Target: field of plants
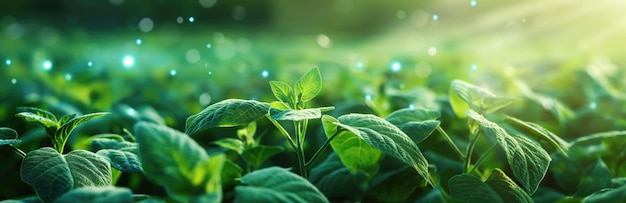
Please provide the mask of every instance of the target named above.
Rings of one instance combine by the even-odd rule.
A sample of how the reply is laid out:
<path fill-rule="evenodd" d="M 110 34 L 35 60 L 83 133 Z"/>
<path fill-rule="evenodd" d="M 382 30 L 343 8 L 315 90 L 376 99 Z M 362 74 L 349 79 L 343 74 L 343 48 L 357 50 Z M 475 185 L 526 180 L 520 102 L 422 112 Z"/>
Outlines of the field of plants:
<path fill-rule="evenodd" d="M 560 0 L 499 3 L 495 0 L 443 1 L 399 1 L 387 4 L 372 0 L 273 1 L 261 2 L 205 0 L 182 2 L 154 1 L 150 6 L 139 1 L 116 0 L 93 2 L 27 0 L 0 4 L 0 177 L 0 202 L 416 202 L 626 202 L 626 58 L 622 52 L 626 26 L 619 20 L 626 16 L 612 1 L 602 0 L 592 5 Z"/>

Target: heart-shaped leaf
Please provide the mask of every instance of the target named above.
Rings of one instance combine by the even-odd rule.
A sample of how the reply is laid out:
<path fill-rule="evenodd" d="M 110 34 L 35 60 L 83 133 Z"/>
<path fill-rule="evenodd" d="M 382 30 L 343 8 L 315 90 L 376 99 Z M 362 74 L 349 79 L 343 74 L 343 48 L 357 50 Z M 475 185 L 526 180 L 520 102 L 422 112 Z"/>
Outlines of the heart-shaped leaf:
<path fill-rule="evenodd" d="M 295 87 L 295 93 L 299 100 L 303 102 L 307 102 L 317 96 L 321 90 L 322 86 L 322 81 L 321 74 L 319 68 L 315 67 L 309 71 L 296 82 Z"/>
<path fill-rule="evenodd" d="M 306 180 L 299 176 L 283 168 L 277 167 L 270 167 L 254 171 L 243 176 L 240 181 L 244 185 L 235 187 L 235 203 L 244 202 L 318 202 L 320 203 L 329 202 L 323 194 L 319 190 Z"/>
<path fill-rule="evenodd" d="M 268 113 L 269 108 L 269 104 L 251 100 L 229 99 L 228 100 L 224 100 L 209 106 L 200 112 L 187 118 L 186 123 L 185 132 L 190 135 L 192 135 L 198 132 L 209 128 L 220 127 L 228 127 L 239 126 L 247 124 L 250 122 L 254 121 Z"/>
<path fill-rule="evenodd" d="M 110 186 L 112 181 L 110 166 L 106 159 L 98 155 L 88 151 L 82 150 L 75 150 L 65 155 L 60 154 L 54 149 L 49 147 L 45 147 L 29 152 L 22 161 L 21 172 L 21 179 L 33 188 L 42 201 L 50 203 L 66 192 L 74 188 L 89 186 L 101 187 L 102 186 Z"/>

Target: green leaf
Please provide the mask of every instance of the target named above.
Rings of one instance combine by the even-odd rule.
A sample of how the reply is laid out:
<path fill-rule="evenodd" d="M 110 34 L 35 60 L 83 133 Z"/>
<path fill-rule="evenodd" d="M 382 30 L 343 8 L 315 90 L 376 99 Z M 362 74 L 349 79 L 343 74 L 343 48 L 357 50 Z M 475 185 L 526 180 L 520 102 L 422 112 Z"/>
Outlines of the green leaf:
<path fill-rule="evenodd" d="M 348 114 L 338 118 L 339 123 L 337 123 L 340 127 L 353 133 L 370 145 L 393 157 L 394 157 L 413 167 L 425 180 L 429 180 L 428 171 L 428 163 L 415 143 L 405 134 L 401 130 L 385 120 L 379 117 L 373 115 L 359 114 Z"/>
<path fill-rule="evenodd" d="M 526 122 L 513 117 L 508 116 L 503 120 L 507 123 L 512 126 L 516 129 L 525 134 L 534 137 L 535 139 L 547 141 L 550 145 L 561 153 L 567 156 L 567 151 L 569 150 L 570 144 L 565 141 L 558 136 L 537 124 L 536 123 Z"/>
<path fill-rule="evenodd" d="M 110 186 L 112 182 L 110 164 L 102 157 L 89 151 L 81 150 L 75 150 L 65 155 L 62 155 L 52 148 L 46 147 L 29 152 L 22 161 L 21 170 L 21 180 L 33 188 L 42 201 L 47 202 L 51 202 L 66 192 L 74 188 L 89 186 L 94 186 L 98 187 L 105 186 Z"/>
<path fill-rule="evenodd" d="M 296 110 L 287 109 L 289 110 L 281 110 L 273 108 L 271 108 L 270 111 L 270 117 L 275 120 L 280 121 L 284 120 L 295 121 L 314 119 L 320 118 L 322 115 L 320 109 L 314 108 L 310 109 Z"/>
<path fill-rule="evenodd" d="M 55 201 L 55 203 L 72 203 L 79 202 L 102 203 L 116 202 L 119 203 L 133 203 L 133 195 L 130 189 L 126 188 L 114 187 L 83 187 L 81 188 L 74 189 L 64 194 Z"/>
<path fill-rule="evenodd" d="M 241 180 L 242 186 L 237 186 L 235 189 L 235 203 L 244 202 L 316 202 L 318 203 L 329 202 L 323 194 L 309 182 L 298 175 L 292 173 L 286 169 L 278 167 L 269 167 L 249 173 L 242 177 Z"/>
<path fill-rule="evenodd" d="M 24 119 L 29 122 L 38 122 L 43 125 L 47 127 L 57 126 L 57 118 L 51 112 L 41 109 L 33 107 L 17 107 L 17 112 L 20 112 L 16 115 L 19 117 L 25 116 Z M 28 119 L 33 119 L 35 120 L 30 120 Z M 47 125 L 47 124 L 51 124 L 52 125 Z M 24 115 L 29 115 L 27 116 Z M 43 122 L 40 121 L 45 121 Z"/>
<path fill-rule="evenodd" d="M 321 90 L 322 86 L 322 81 L 321 74 L 319 68 L 315 67 L 309 71 L 296 82 L 295 87 L 295 93 L 299 101 L 306 102 L 312 99 L 318 95 Z"/>
<path fill-rule="evenodd" d="M 141 162 L 136 154 L 132 152 L 120 150 L 110 149 L 97 150 L 97 154 L 102 156 L 112 165 L 110 166 L 123 172 L 138 173 L 143 173 L 143 169 L 141 163 Z"/>
<path fill-rule="evenodd" d="M 511 203 L 533 203 L 533 199 L 522 189 L 501 170 L 496 168 L 491 174 L 485 183 L 491 187 L 499 196 L 504 202 Z"/>
<path fill-rule="evenodd" d="M 232 150 L 240 154 L 243 152 L 244 148 L 244 144 L 241 140 L 232 138 L 224 138 L 213 142 L 213 144 L 215 144 L 221 147 Z"/>
<path fill-rule="evenodd" d="M 409 167 L 402 167 L 402 168 L 383 174 L 383 180 L 377 183 L 371 184 L 367 193 L 375 195 L 378 200 L 382 202 L 407 202 L 407 200 L 417 187 L 421 185 L 425 182 L 423 178 L 419 176 L 413 168 Z"/>
<path fill-rule="evenodd" d="M 255 147 L 245 150 L 241 155 L 244 160 L 249 164 L 253 166 L 253 168 L 257 169 L 261 167 L 263 163 L 264 163 L 271 157 L 285 150 L 281 147 L 275 146 L 255 146 Z"/>
<path fill-rule="evenodd" d="M 232 161 L 228 159 L 226 159 L 223 167 L 221 177 L 223 187 L 224 186 L 228 185 L 232 185 L 238 182 L 238 178 L 239 179 L 242 177 L 243 169 L 238 165 Z"/>
<path fill-rule="evenodd" d="M 269 83 L 272 91 L 276 99 L 286 104 L 293 106 L 293 101 L 295 98 L 294 91 L 292 87 L 288 84 L 283 82 L 275 81 L 270 81 Z"/>
<path fill-rule="evenodd" d="M 22 140 L 17 140 L 18 135 L 16 131 L 10 128 L 6 127 L 0 127 L 0 146 L 5 145 L 13 144 L 22 142 L 20 141 Z"/>
<path fill-rule="evenodd" d="M 626 186 L 621 186 L 623 187 L 615 188 L 616 189 L 611 188 L 603 189 L 596 192 L 584 198 L 582 202 L 585 203 L 596 203 L 617 202 L 626 202 Z"/>
<path fill-rule="evenodd" d="M 361 190 L 363 185 L 368 178 L 366 174 L 360 173 L 352 174 L 344 165 L 336 153 L 332 153 L 319 165 L 311 169 L 309 177 L 309 181 L 315 185 L 327 198 L 336 198 L 348 196 L 351 196 Z"/>
<path fill-rule="evenodd" d="M 480 104 L 481 110 L 484 113 L 489 113 L 494 112 L 513 103 L 521 101 L 521 100 L 517 98 L 507 97 L 503 97 L 496 96 L 492 97 L 487 97 L 482 99 Z"/>
<path fill-rule="evenodd" d="M 51 129 L 53 131 L 58 129 L 58 125 L 56 121 L 51 119 L 52 118 L 44 117 L 44 115 L 39 115 L 34 113 L 28 112 L 21 112 L 15 115 L 15 116 L 23 118 L 26 121 L 32 123 L 40 124 L 41 125 L 47 129 Z"/>
<path fill-rule="evenodd" d="M 514 136 L 510 135 L 502 128 L 495 123 L 488 120 L 481 115 L 471 110 L 467 110 L 467 116 L 477 122 L 482 132 L 492 140 L 496 142 L 502 147 L 506 154 L 508 163 L 512 170 L 514 175 L 521 185 L 529 194 L 533 194 L 546 173 L 551 160 L 549 154 L 542 148 L 538 144 L 527 138 L 522 136 Z"/>
<path fill-rule="evenodd" d="M 475 176 L 467 174 L 459 174 L 450 178 L 448 183 L 450 190 L 450 195 L 458 201 L 460 202 L 477 203 L 489 202 L 492 203 L 504 202 L 500 196 L 488 185 Z"/>
<path fill-rule="evenodd" d="M 200 195 L 208 194 L 218 202 L 221 201 L 221 195 L 222 191 L 221 184 L 221 177 L 224 164 L 226 157 L 223 153 L 218 154 L 214 154 L 208 159 L 200 162 L 193 168 L 191 176 L 190 175 L 192 185 L 204 185 L 204 189 L 205 193 Z"/>
<path fill-rule="evenodd" d="M 420 108 L 407 109 L 408 108 L 395 111 L 384 119 L 396 126 L 400 129 L 412 139 L 415 143 L 419 143 L 426 139 L 436 128 L 440 123 L 440 121 L 435 120 L 440 116 L 439 112 L 432 110 Z"/>
<path fill-rule="evenodd" d="M 450 103 L 455 114 L 459 117 L 465 118 L 465 112 L 470 109 L 483 113 L 488 113 L 496 111 L 514 102 L 519 101 L 519 99 L 507 97 L 498 97 L 487 89 L 459 80 L 454 80 L 452 83 L 449 94 Z"/>
<path fill-rule="evenodd" d="M 570 144 L 571 146 L 578 145 L 583 145 L 591 143 L 598 143 L 605 140 L 610 139 L 623 139 L 626 135 L 626 131 L 610 131 L 606 132 L 596 133 L 595 134 L 584 136 L 571 141 Z"/>
<path fill-rule="evenodd" d="M 62 125 L 55 133 L 54 141 L 55 145 L 55 149 L 56 149 L 60 152 L 62 152 L 65 144 L 69 136 L 74 129 L 79 125 L 90 120 L 109 114 L 111 114 L 107 112 L 102 112 L 98 113 L 93 113 L 75 117 L 62 124 Z"/>
<path fill-rule="evenodd" d="M 599 156 L 596 163 L 587 175 L 582 178 L 578 185 L 576 194 L 573 195 L 579 197 L 586 196 L 602 189 L 611 187 L 611 182 L 612 176 L 610 171 L 607 166 Z"/>
<path fill-rule="evenodd" d="M 209 128 L 220 127 L 227 127 L 240 126 L 256 120 L 269 112 L 269 104 L 251 100 L 227 99 L 209 106 L 200 112 L 187 118 L 186 123 L 185 132 L 190 135 L 192 135 L 198 132 Z"/>
<path fill-rule="evenodd" d="M 331 140 L 330 145 L 337 154 L 341 161 L 352 174 L 356 174 L 358 172 L 364 172 L 368 177 L 374 175 L 378 168 L 378 163 L 383 154 L 381 151 L 368 144 L 356 134 L 346 130 L 343 130 Z M 325 115 L 322 118 L 323 128 L 328 139 L 337 131 L 337 124 L 339 121 L 331 116 Z"/>
<path fill-rule="evenodd" d="M 134 132 L 139 148 L 139 153 L 145 176 L 153 182 L 166 188 L 168 193 L 179 201 L 187 201 L 189 198 L 213 191 L 206 191 L 210 188 L 214 188 L 214 176 L 220 176 L 223 163 L 211 160 L 203 148 L 187 135 L 183 133 L 165 126 L 144 122 L 138 122 L 134 128 Z M 218 159 L 223 161 L 223 157 Z M 216 164 L 215 166 L 209 164 Z"/>

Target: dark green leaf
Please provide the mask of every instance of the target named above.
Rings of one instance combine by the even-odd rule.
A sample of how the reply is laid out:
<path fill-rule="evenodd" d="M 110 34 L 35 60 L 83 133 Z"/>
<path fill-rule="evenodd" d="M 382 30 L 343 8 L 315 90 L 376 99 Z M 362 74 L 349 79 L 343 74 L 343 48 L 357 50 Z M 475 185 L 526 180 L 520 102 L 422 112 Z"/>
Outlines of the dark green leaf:
<path fill-rule="evenodd" d="M 342 197 L 351 196 L 361 190 L 364 183 L 367 179 L 366 174 L 360 173 L 352 174 L 343 164 L 336 153 L 332 153 L 319 165 L 311 169 L 309 177 L 309 181 L 315 185 L 325 196 L 332 199 Z"/>
<path fill-rule="evenodd" d="M 370 186 L 367 193 L 375 195 L 378 200 L 382 202 L 406 202 L 407 200 L 417 187 L 421 185 L 425 182 L 423 178 L 419 176 L 413 168 L 409 167 L 404 167 L 384 174 L 384 180 L 376 184 Z"/>
<path fill-rule="evenodd" d="M 0 127 L 0 146 L 5 145 L 13 144 L 22 142 L 20 141 L 22 140 L 17 140 L 18 135 L 16 131 L 10 128 L 6 127 Z"/>
<path fill-rule="evenodd" d="M 286 202 L 313 202 L 320 203 L 329 202 L 323 194 L 309 182 L 301 177 L 292 173 L 286 169 L 278 167 L 269 167 L 249 173 L 242 177 L 241 180 L 242 186 L 237 186 L 235 189 L 235 198 L 234 202 Z"/>
<path fill-rule="evenodd" d="M 322 81 L 321 74 L 319 68 L 315 67 L 309 71 L 296 82 L 295 87 L 295 93 L 299 100 L 303 102 L 307 102 L 317 96 L 321 90 L 322 86 Z"/>
<path fill-rule="evenodd" d="M 489 177 L 485 183 L 491 187 L 499 196 L 504 202 L 509 203 L 533 203 L 532 198 L 512 180 L 500 169 L 496 168 Z"/>
<path fill-rule="evenodd" d="M 232 150 L 240 154 L 243 152 L 244 148 L 244 144 L 241 140 L 232 138 L 224 138 L 213 142 L 213 144 L 215 144 L 221 147 Z"/>
<path fill-rule="evenodd" d="M 269 110 L 269 104 L 251 100 L 227 99 L 209 106 L 200 112 L 187 118 L 186 123 L 185 132 L 190 135 L 192 135 L 198 132 L 209 128 L 220 127 L 231 127 L 244 125 L 266 115 Z"/>
<path fill-rule="evenodd" d="M 277 81 L 270 81 L 269 83 L 272 91 L 276 99 L 286 104 L 294 106 L 293 105 L 293 100 L 295 99 L 294 92 L 294 91 L 290 85 L 286 83 Z"/>
<path fill-rule="evenodd" d="M 428 163 L 415 143 L 405 134 L 401 130 L 385 120 L 374 115 L 358 114 L 348 114 L 338 118 L 339 123 L 337 123 L 340 127 L 353 133 L 365 142 L 387 154 L 400 160 L 413 167 L 424 179 L 429 180 L 428 175 Z"/>
<path fill-rule="evenodd" d="M 589 173 L 582 178 L 578 185 L 577 192 L 573 195 L 579 197 L 586 196 L 600 190 L 605 188 L 609 188 L 611 185 L 612 176 L 610 171 L 606 165 L 601 158 L 598 158 L 596 164 L 591 169 Z"/>
<path fill-rule="evenodd" d="M 341 160 L 346 167 L 352 174 L 356 174 L 358 172 L 364 172 L 368 176 L 374 175 L 378 168 L 378 163 L 381 158 L 383 153 L 379 150 L 368 144 L 358 136 L 350 131 L 343 130 L 329 143 L 333 149 L 338 155 Z M 325 114 L 322 118 L 323 125 L 326 136 L 329 138 L 337 131 L 337 126 L 338 120 Z"/>
<path fill-rule="evenodd" d="M 480 180 L 479 178 L 472 175 L 464 174 L 458 174 L 449 179 L 450 195 L 458 201 L 460 202 L 477 203 L 487 203 L 485 202 L 493 203 L 504 202 L 500 196 L 488 185 Z"/>
<path fill-rule="evenodd" d="M 250 164 L 256 169 L 260 168 L 264 162 L 265 162 L 271 157 L 285 150 L 281 147 L 275 146 L 256 146 L 254 147 L 246 150 L 241 154 L 242 158 L 246 161 L 246 163 Z"/>
<path fill-rule="evenodd" d="M 141 163 L 138 157 L 135 153 L 127 151 L 112 149 L 104 149 L 97 151 L 97 154 L 103 156 L 110 164 L 110 166 L 123 172 L 140 173 L 144 173 L 142 168 Z"/>
<path fill-rule="evenodd" d="M 514 127 L 514 128 L 527 135 L 529 135 L 539 140 L 547 141 L 550 145 L 556 149 L 564 155 L 566 155 L 570 145 L 565 141 L 558 136 L 537 124 L 523 121 L 513 117 L 507 116 L 504 121 Z"/>
<path fill-rule="evenodd" d="M 281 110 L 273 108 L 271 109 L 270 110 L 270 115 L 272 119 L 279 121 L 283 120 L 296 121 L 312 119 L 316 119 L 321 117 L 321 113 L 320 109 L 312 108 L 313 109 L 293 110 L 290 109 L 286 110 Z"/>
<path fill-rule="evenodd" d="M 480 127 L 481 131 L 492 140 L 496 142 L 502 147 L 506 154 L 508 163 L 513 171 L 514 175 L 521 185 L 529 194 L 533 194 L 546 173 L 551 159 L 548 153 L 536 143 L 523 136 L 514 136 L 510 135 L 502 128 L 495 123 L 488 120 L 481 115 L 469 109 L 467 112 L 468 117 L 476 121 Z"/>
<path fill-rule="evenodd" d="M 170 128 L 163 126 L 146 122 L 138 122 L 134 128 L 134 134 L 139 145 L 140 157 L 143 167 L 145 176 L 154 183 L 165 186 L 169 194 L 180 201 L 187 201 L 189 198 L 209 192 L 221 192 L 212 189 L 220 189 L 215 186 L 215 176 L 220 176 L 223 164 L 224 155 L 220 155 L 216 160 L 209 159 L 205 150 L 186 134 Z"/>
<path fill-rule="evenodd" d="M 626 202 L 626 186 L 621 186 L 623 187 L 615 188 L 616 189 L 611 188 L 603 189 L 596 192 L 584 198 L 582 202 L 585 203 L 597 203 L 618 202 Z"/>
<path fill-rule="evenodd" d="M 243 169 L 238 165 L 232 161 L 228 159 L 226 159 L 222 170 L 221 178 L 222 182 L 222 185 L 227 185 L 236 183 L 238 179 L 242 177 Z"/>
<path fill-rule="evenodd" d="M 94 186 L 98 187 L 105 186 L 110 186 L 112 182 L 110 164 L 102 157 L 89 151 L 79 150 L 75 150 L 65 155 L 62 155 L 52 148 L 46 147 L 29 152 L 22 161 L 21 172 L 21 179 L 33 188 L 39 197 L 45 202 L 51 202 L 66 192 L 74 188 L 89 186 Z"/>
<path fill-rule="evenodd" d="M 55 201 L 55 203 L 73 203 L 78 202 L 101 203 L 108 203 L 112 202 L 121 203 L 133 203 L 133 195 L 131 191 L 127 188 L 113 187 L 83 187 L 81 188 L 74 189 L 64 194 Z"/>

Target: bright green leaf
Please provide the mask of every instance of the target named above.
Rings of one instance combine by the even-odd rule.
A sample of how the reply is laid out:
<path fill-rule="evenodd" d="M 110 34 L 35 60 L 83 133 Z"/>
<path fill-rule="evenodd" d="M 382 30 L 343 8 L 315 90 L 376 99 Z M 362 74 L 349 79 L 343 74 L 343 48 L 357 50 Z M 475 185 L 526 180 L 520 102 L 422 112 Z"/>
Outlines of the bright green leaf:
<path fill-rule="evenodd" d="M 495 123 L 491 122 L 481 115 L 471 110 L 467 110 L 467 116 L 477 122 L 482 132 L 492 140 L 496 142 L 502 147 L 506 154 L 508 163 L 513 171 L 514 175 L 521 185 L 529 194 L 533 194 L 537 189 L 539 184 L 546 174 L 551 159 L 548 153 L 536 143 L 526 137 L 509 135 L 506 131 Z"/>
<path fill-rule="evenodd" d="M 10 128 L 6 127 L 0 127 L 0 146 L 5 145 L 13 144 L 22 142 L 20 141 L 22 140 L 17 140 L 18 135 L 16 131 Z"/>
<path fill-rule="evenodd" d="M 449 93 L 449 98 L 451 106 L 453 110 L 457 116 L 463 118 L 466 116 L 465 112 L 470 109 L 474 109 L 473 106 L 478 103 L 480 99 L 488 97 L 494 97 L 495 95 L 489 91 L 481 87 L 459 80 L 452 81 Z"/>
<path fill-rule="evenodd" d="M 492 97 L 487 97 L 482 99 L 480 105 L 481 111 L 484 113 L 489 113 L 494 112 L 513 103 L 521 101 L 521 100 L 517 98 L 505 97 L 501 97 L 496 96 Z"/>
<path fill-rule="evenodd" d="M 326 160 L 310 170 L 309 177 L 309 181 L 315 185 L 327 198 L 338 198 L 347 196 L 351 196 L 361 190 L 363 185 L 368 178 L 366 174 L 360 173 L 352 174 L 344 165 L 336 153 L 332 153 L 325 159 Z"/>
<path fill-rule="evenodd" d="M 263 163 L 264 163 L 271 157 L 285 150 L 281 147 L 275 146 L 255 146 L 255 147 L 245 150 L 241 155 L 244 160 L 249 164 L 253 166 L 253 168 L 257 169 L 261 167 Z"/>
<path fill-rule="evenodd" d="M 213 144 L 215 144 L 221 147 L 232 150 L 240 154 L 243 152 L 244 148 L 244 144 L 241 140 L 232 138 L 224 138 L 213 142 Z"/>
<path fill-rule="evenodd" d="M 523 121 L 513 117 L 508 116 L 503 120 L 512 126 L 516 129 L 525 134 L 534 137 L 535 139 L 547 141 L 554 148 L 564 155 L 566 155 L 570 145 L 565 141 L 558 136 L 537 124 Z"/>
<path fill-rule="evenodd" d="M 126 188 L 114 187 L 83 187 L 81 188 L 74 189 L 64 194 L 55 201 L 55 203 L 73 203 L 78 202 L 101 203 L 108 203 L 112 202 L 121 203 L 133 203 L 133 195 L 130 189 Z"/>
<path fill-rule="evenodd" d="M 54 139 L 55 149 L 56 149 L 60 152 L 62 152 L 65 144 L 69 136 L 74 129 L 79 125 L 90 120 L 109 114 L 111 114 L 107 112 L 102 112 L 98 113 L 93 113 L 80 116 L 73 117 L 73 118 L 62 124 L 62 125 L 55 133 Z"/>
<path fill-rule="evenodd" d="M 609 132 L 605 132 L 597 133 L 578 138 L 570 142 L 571 147 L 572 146 L 577 145 L 583 145 L 591 143 L 598 143 L 605 140 L 610 139 L 624 139 L 625 136 L 626 138 L 626 131 L 607 131 Z"/>
<path fill-rule="evenodd" d="M 322 81 L 321 74 L 319 68 L 315 67 L 309 71 L 296 82 L 295 87 L 295 93 L 299 100 L 303 102 L 307 102 L 317 96 L 321 90 L 322 86 Z"/>
<path fill-rule="evenodd" d="M 346 167 L 352 174 L 356 174 L 358 172 L 362 172 L 369 176 L 374 175 L 378 168 L 378 163 L 382 156 L 382 152 L 366 142 L 354 133 L 345 130 L 340 132 L 330 143 L 331 146 Z M 323 128 L 328 139 L 338 130 L 337 127 L 338 120 L 325 114 L 322 118 Z"/>
<path fill-rule="evenodd" d="M 589 195 L 601 189 L 608 188 L 611 186 L 611 181 L 612 177 L 611 173 L 609 169 L 602 159 L 598 157 L 595 165 L 591 169 L 581 180 L 578 185 L 576 194 L 573 195 L 580 197 Z"/>
<path fill-rule="evenodd" d="M 509 203 L 533 203 L 532 198 L 512 180 L 500 169 L 496 168 L 485 182 L 488 185 L 495 191 L 504 202 Z"/>
<path fill-rule="evenodd" d="M 55 127 L 58 128 L 57 123 L 57 118 L 52 113 L 45 110 L 33 107 L 17 107 L 17 112 L 19 112 L 16 116 L 24 118 L 27 121 L 41 124 L 47 128 L 51 127 Z"/>
<path fill-rule="evenodd" d="M 257 202 L 261 203 L 266 202 L 313 202 L 320 203 L 329 202 L 323 194 L 309 182 L 301 177 L 283 168 L 277 167 L 269 167 L 249 173 L 242 177 L 240 181 L 245 185 L 235 187 L 235 203 L 244 202 Z"/>
<path fill-rule="evenodd" d="M 365 142 L 383 152 L 404 162 L 415 169 L 424 179 L 429 180 L 428 175 L 428 163 L 415 143 L 403 132 L 392 124 L 381 118 L 373 115 L 361 114 L 348 114 L 338 118 L 339 123 L 337 123 L 340 127 L 353 133 Z"/>
<path fill-rule="evenodd" d="M 236 183 L 238 179 L 242 177 L 243 169 L 238 165 L 232 161 L 228 159 L 226 159 L 224 163 L 221 176 L 222 184 L 223 186 L 227 185 L 231 185 Z"/>
<path fill-rule="evenodd" d="M 321 111 L 318 109 L 314 108 L 310 109 L 296 110 L 287 109 L 289 110 L 281 110 L 272 108 L 271 110 L 270 108 L 270 117 L 275 120 L 280 121 L 284 120 L 295 121 L 305 120 L 312 119 L 316 119 L 321 117 Z"/>
<path fill-rule="evenodd" d="M 89 186 L 101 187 L 102 186 L 110 186 L 112 182 L 110 164 L 102 157 L 89 151 L 81 150 L 75 150 L 65 155 L 62 155 L 52 148 L 46 147 L 29 152 L 22 161 L 21 170 L 21 180 L 33 188 L 42 201 L 47 202 L 51 202 L 66 192 L 74 188 Z"/>
<path fill-rule="evenodd" d="M 459 174 L 450 178 L 448 183 L 450 190 L 450 195 L 458 201 L 460 202 L 475 203 L 487 203 L 485 202 L 493 203 L 504 202 L 500 196 L 488 185 L 475 176 L 467 174 Z"/>
<path fill-rule="evenodd" d="M 440 117 L 440 113 L 438 111 L 422 108 L 406 108 L 395 111 L 388 115 L 385 119 L 386 120 L 394 125 L 398 126 L 412 121 L 418 121 L 435 120 Z"/>
<path fill-rule="evenodd" d="M 218 154 L 214 154 L 208 159 L 200 162 L 193 168 L 191 176 L 190 175 L 192 185 L 204 185 L 204 193 L 214 194 L 213 197 L 217 197 L 217 201 L 221 201 L 221 195 L 222 191 L 221 186 L 221 177 L 224 164 L 226 157 L 223 153 Z"/>
<path fill-rule="evenodd" d="M 192 135 L 198 132 L 209 128 L 220 127 L 227 127 L 240 126 L 256 120 L 268 113 L 269 108 L 269 104 L 251 100 L 227 99 L 209 106 L 200 112 L 187 118 L 186 123 L 185 132 L 190 135 Z"/>
<path fill-rule="evenodd" d="M 294 91 L 290 85 L 286 83 L 277 81 L 270 81 L 269 83 L 272 91 L 276 99 L 277 99 L 285 104 L 287 104 L 293 106 L 293 100 L 295 99 L 294 92 Z"/>

